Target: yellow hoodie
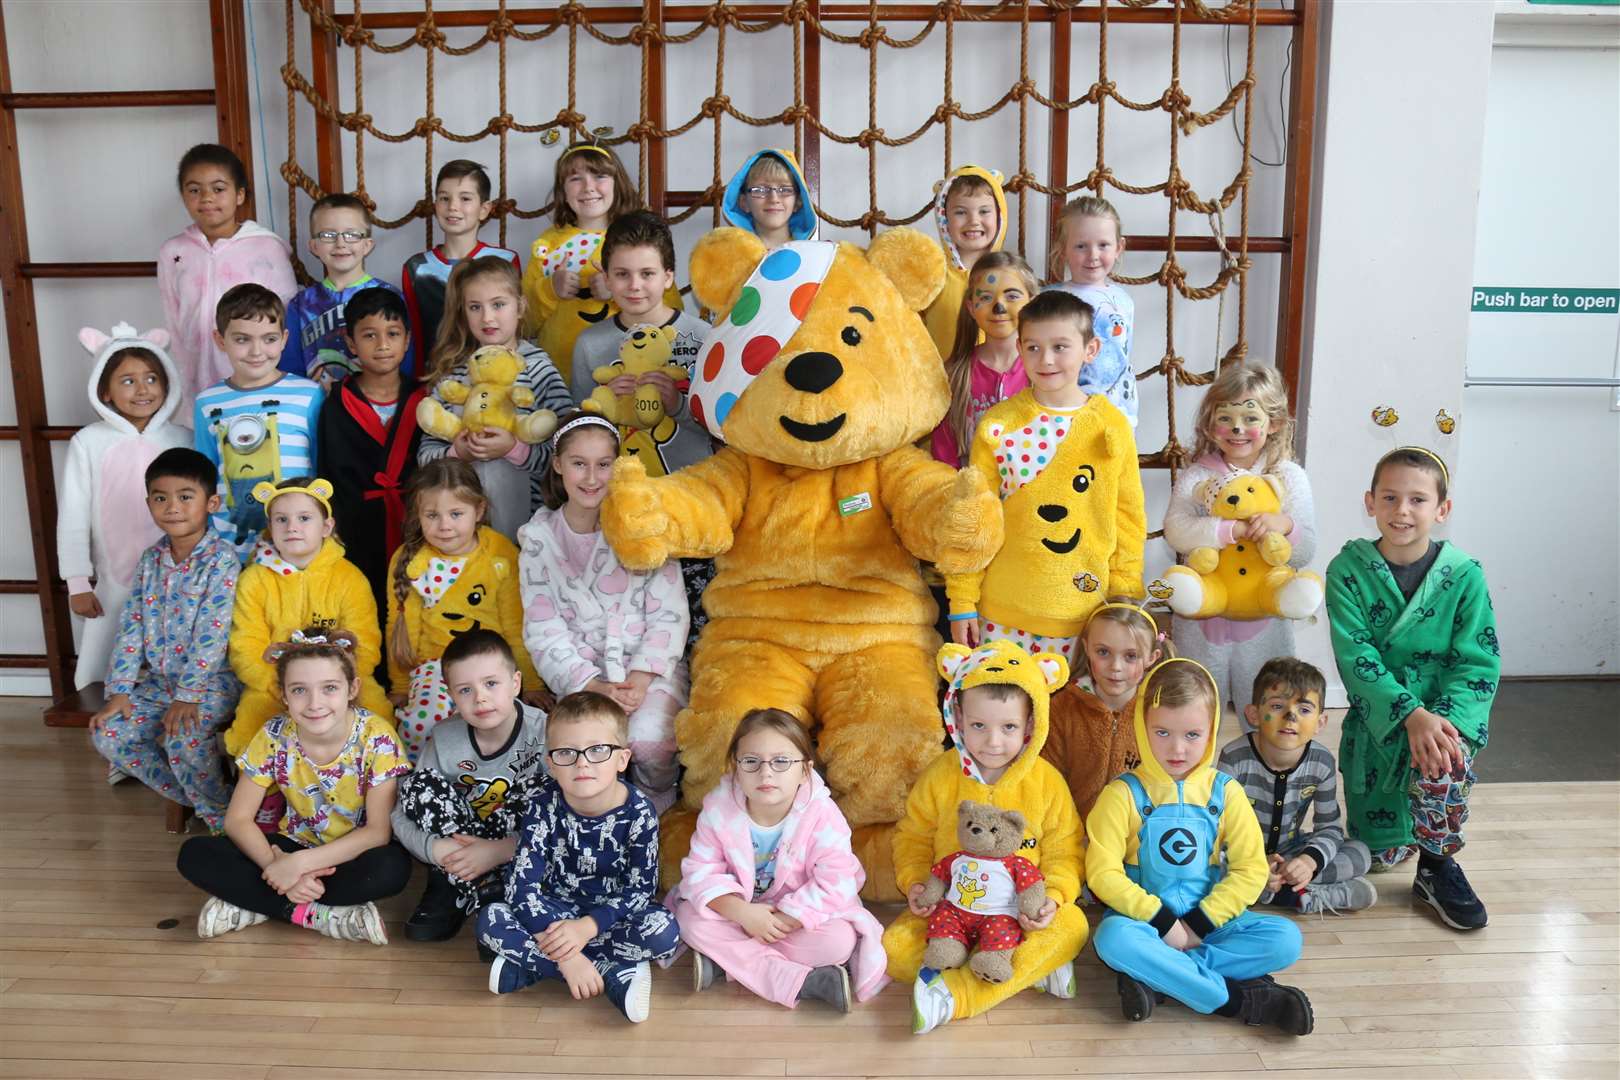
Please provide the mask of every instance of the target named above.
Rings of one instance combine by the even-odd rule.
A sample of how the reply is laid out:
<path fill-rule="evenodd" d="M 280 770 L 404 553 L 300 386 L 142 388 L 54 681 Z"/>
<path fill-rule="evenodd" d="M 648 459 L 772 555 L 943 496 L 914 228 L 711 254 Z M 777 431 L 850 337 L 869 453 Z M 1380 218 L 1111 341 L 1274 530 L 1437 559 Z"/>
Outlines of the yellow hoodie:
<path fill-rule="evenodd" d="M 952 182 L 959 178 L 970 176 L 982 179 L 989 185 L 996 204 L 998 221 L 996 235 L 987 251 L 1001 250 L 1004 242 L 1007 226 L 1007 212 L 1002 176 L 999 172 L 968 164 L 953 171 L 935 186 L 934 214 L 942 246 L 946 254 L 947 275 L 942 290 L 923 314 L 924 322 L 943 360 L 948 358 L 955 340 L 959 317 L 962 311 L 970 268 L 966 266 L 948 232 L 946 201 Z"/>
<path fill-rule="evenodd" d="M 316 625 L 348 630 L 356 636 L 355 660 L 361 683 L 358 705 L 380 717 L 392 717 L 392 706 L 373 674 L 381 658 L 379 619 L 374 595 L 364 574 L 345 558 L 342 544 L 329 536 L 310 564 L 301 571 L 280 559 L 268 542 L 261 541 L 238 580 L 229 647 L 231 666 L 245 687 L 233 721 L 225 731 L 225 748 L 233 758 L 242 752 L 266 722 L 284 710 L 276 686 L 275 665 L 263 658 L 270 644 L 289 640 L 293 631 Z"/>
<path fill-rule="evenodd" d="M 1141 764 L 1131 772 L 1141 783 L 1154 807 L 1180 803 L 1207 807 L 1217 778 L 1224 784 L 1224 803 L 1209 860 L 1210 876 L 1217 879 L 1206 895 L 1179 918 L 1202 938 L 1246 910 L 1262 893 L 1269 875 L 1263 836 L 1253 809 L 1240 782 L 1216 770 L 1220 707 L 1216 708 L 1202 758 L 1182 781 L 1173 781 L 1155 757 L 1148 739 L 1145 712 L 1152 705 L 1139 693 L 1134 710 L 1134 727 Z M 1118 913 L 1153 925 L 1162 938 L 1178 918 L 1162 898 L 1147 891 L 1134 881 L 1126 869 L 1140 864 L 1139 835 L 1143 823 L 1127 783 L 1117 778 L 1105 786 L 1087 820 L 1088 847 L 1085 859 L 1087 880 L 1096 897 Z M 1223 850 L 1227 862 L 1224 876 L 1219 869 Z M 1164 663 L 1195 663 L 1182 657 Z"/>
<path fill-rule="evenodd" d="M 984 983 L 964 967 L 944 974 L 959 1018 L 975 1015 L 1036 982 L 1077 955 L 1088 934 L 1088 923 L 1075 903 L 1082 883 L 1082 827 L 1065 779 L 1039 755 L 1047 737 L 1049 694 L 1068 680 L 1067 662 L 1055 654 L 1030 655 L 1010 642 L 996 640 L 973 650 L 947 643 L 939 652 L 939 667 L 948 684 L 942 711 L 955 748 L 942 752 L 915 783 L 908 797 L 905 815 L 894 830 L 893 853 L 897 885 L 902 893 L 929 878 L 934 863 L 959 849 L 957 807 L 965 799 L 1023 813 L 1028 834 L 1018 854 L 1039 867 L 1058 912 L 1048 928 L 1030 932 L 1015 953 L 1013 978 L 1001 984 Z M 998 781 L 986 786 L 963 745 L 956 718 L 960 691 L 992 683 L 1016 685 L 1028 695 L 1033 705 L 1028 743 Z M 915 979 L 926 947 L 926 920 L 907 911 L 883 935 L 892 978 Z"/>

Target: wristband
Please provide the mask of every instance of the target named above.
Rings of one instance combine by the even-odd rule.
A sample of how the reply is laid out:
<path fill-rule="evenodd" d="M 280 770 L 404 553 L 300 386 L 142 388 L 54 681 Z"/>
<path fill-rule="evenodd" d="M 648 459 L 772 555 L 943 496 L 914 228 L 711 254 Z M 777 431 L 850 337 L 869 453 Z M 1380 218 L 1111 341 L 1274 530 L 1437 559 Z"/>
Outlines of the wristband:
<path fill-rule="evenodd" d="M 948 616 L 948 621 L 953 623 L 970 620 L 978 618 L 978 613 L 975 611 L 958 614 L 952 614 Z"/>

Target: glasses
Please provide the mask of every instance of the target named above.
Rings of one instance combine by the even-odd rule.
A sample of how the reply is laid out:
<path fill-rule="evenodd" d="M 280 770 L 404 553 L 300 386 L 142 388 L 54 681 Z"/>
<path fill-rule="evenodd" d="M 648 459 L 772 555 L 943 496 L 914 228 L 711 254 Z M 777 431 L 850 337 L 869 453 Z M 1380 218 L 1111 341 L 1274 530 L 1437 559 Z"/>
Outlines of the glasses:
<path fill-rule="evenodd" d="M 740 770 L 747 773 L 758 773 L 767 762 L 774 773 L 785 773 L 795 765 L 807 760 L 803 758 L 774 757 L 770 759 L 764 759 L 751 755 L 735 758 L 735 763 Z"/>
<path fill-rule="evenodd" d="M 775 186 L 767 186 L 761 185 L 746 188 L 745 193 L 750 197 L 757 199 L 765 199 L 773 195 L 783 199 L 786 199 L 796 194 L 796 189 L 793 185 Z"/>
<path fill-rule="evenodd" d="M 313 233 L 314 239 L 323 243 L 334 243 L 340 239 L 351 244 L 370 238 L 371 233 L 354 230 L 335 231 L 330 229 Z"/>
<path fill-rule="evenodd" d="M 597 744 L 581 749 L 562 747 L 549 750 L 546 755 L 553 764 L 565 767 L 574 765 L 582 754 L 588 763 L 599 764 L 606 762 L 614 752 L 627 748 L 616 744 Z"/>

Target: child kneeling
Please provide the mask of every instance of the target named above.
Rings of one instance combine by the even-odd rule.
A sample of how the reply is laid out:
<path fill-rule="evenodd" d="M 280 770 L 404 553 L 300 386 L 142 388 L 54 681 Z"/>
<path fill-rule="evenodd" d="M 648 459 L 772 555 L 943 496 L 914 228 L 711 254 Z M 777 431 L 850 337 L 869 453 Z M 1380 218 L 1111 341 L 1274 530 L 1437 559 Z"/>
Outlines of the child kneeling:
<path fill-rule="evenodd" d="M 412 863 L 402 847 L 391 838 L 389 819 L 396 795 L 396 779 L 410 770 L 391 724 L 353 704 L 361 691 L 355 656 L 357 637 L 349 631 L 310 627 L 271 647 L 265 659 L 275 664 L 277 685 L 287 710 L 260 729 L 236 762 L 241 773 L 225 816 L 225 836 L 194 837 L 179 849 L 178 870 L 187 880 L 210 894 L 198 918 L 198 937 L 209 938 L 275 918 L 309 928 L 333 938 L 388 944 L 384 923 L 373 901 L 397 894 L 408 882 Z M 274 788 L 286 799 L 278 832 L 266 836 L 255 821 L 262 802 Z"/>
<path fill-rule="evenodd" d="M 511 993 L 545 978 L 563 979 L 576 1000 L 604 994 L 632 1022 L 643 1022 L 650 1012 L 651 961 L 671 958 L 679 945 L 676 918 L 653 899 L 658 880 L 658 820 L 647 797 L 620 779 L 629 762 L 626 714 L 613 700 L 583 690 L 560 699 L 547 720 L 551 775 L 541 780 L 521 819 L 517 849 L 506 883 L 505 901 L 489 904 L 478 916 L 479 941 L 498 954 L 490 968 L 489 987 L 493 993 Z"/>
<path fill-rule="evenodd" d="M 1179 658 L 1161 662 L 1144 680 L 1133 714 L 1141 764 L 1105 787 L 1088 819 L 1087 879 L 1094 894 L 1110 909 L 1096 930 L 1095 948 L 1100 959 L 1115 972 L 1124 1016 L 1133 1022 L 1148 1018 L 1159 995 L 1172 996 L 1196 1011 L 1243 1018 L 1250 1025 L 1270 1024 L 1296 1036 L 1310 1033 L 1314 1023 L 1309 1000 L 1301 990 L 1277 984 L 1270 975 L 1298 959 L 1302 938 L 1297 926 L 1284 918 L 1247 912 L 1268 881 L 1268 862 L 1256 816 L 1240 783 L 1213 768 L 1219 713 L 1217 686 L 1209 672 L 1194 661 Z"/>
<path fill-rule="evenodd" d="M 851 851 L 849 826 L 813 766 L 813 749 L 806 729 L 785 710 L 759 708 L 741 719 L 726 754 L 731 767 L 703 802 L 689 854 L 682 862 L 682 880 L 669 900 L 694 959 L 694 988 L 701 992 L 712 983 L 718 968 L 759 996 L 791 1009 L 801 1000 L 821 1000 L 847 1013 L 853 999 L 867 1001 L 887 984 L 881 926 L 858 900 L 866 875 Z"/>
<path fill-rule="evenodd" d="M 942 752 L 913 786 L 892 842 L 897 885 L 907 896 L 909 910 L 888 927 L 883 939 L 892 978 L 913 981 L 913 1033 L 922 1034 L 954 1018 L 973 1017 L 1025 988 L 1035 987 L 1066 999 L 1075 996 L 1073 961 L 1087 938 L 1087 920 L 1075 903 L 1081 888 L 1081 824 L 1063 776 L 1040 755 L 1048 733 L 1049 694 L 1068 680 L 1068 663 L 1056 653 L 1032 656 L 1004 639 L 973 648 L 947 643 L 939 654 L 940 669 L 948 682 L 942 713 L 956 749 Z M 935 905 L 922 905 L 920 898 L 937 862 L 959 851 L 957 806 L 965 798 L 1023 814 L 1028 832 L 1017 852 L 1044 876 L 1047 900 L 1033 918 L 1018 912 L 1018 924 L 1027 936 L 1013 951 L 1010 979 L 1000 982 L 983 981 L 965 966 L 941 972 L 923 966 Z M 981 951 L 999 942 L 980 941 Z"/>

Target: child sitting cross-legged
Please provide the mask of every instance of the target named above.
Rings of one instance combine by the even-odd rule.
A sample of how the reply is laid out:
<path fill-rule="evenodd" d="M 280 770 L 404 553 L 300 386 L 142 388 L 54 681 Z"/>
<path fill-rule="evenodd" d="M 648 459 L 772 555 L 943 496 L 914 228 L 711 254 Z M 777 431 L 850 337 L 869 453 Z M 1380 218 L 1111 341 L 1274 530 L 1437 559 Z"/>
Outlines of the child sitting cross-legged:
<path fill-rule="evenodd" d="M 440 665 L 457 715 L 433 727 L 415 771 L 403 779 L 392 816 L 393 830 L 407 850 L 430 867 L 426 892 L 404 927 L 407 938 L 435 942 L 454 937 L 483 894 L 500 892 L 502 871 L 515 854 L 518 818 L 539 777 L 544 775 L 545 713 L 518 700 L 523 682 L 510 646 L 494 630 L 476 629 L 455 638 L 445 650 Z"/>
<path fill-rule="evenodd" d="M 1009 641 L 994 641 L 975 649 L 947 643 L 939 654 L 939 666 L 948 683 L 942 712 L 955 748 L 942 752 L 913 786 L 892 843 L 897 885 L 907 896 L 909 910 L 888 927 L 883 939 L 892 978 L 913 981 L 913 1033 L 922 1034 L 952 1019 L 976 1016 L 1021 990 L 1034 986 L 1062 998 L 1074 997 L 1073 961 L 1088 936 L 1087 920 L 1075 903 L 1081 888 L 1081 825 L 1062 775 L 1039 755 L 1048 733 L 1048 694 L 1067 680 L 1068 663 L 1056 654 L 1031 655 Z M 1013 954 L 1010 978 L 1000 983 L 984 981 L 966 966 L 940 971 L 923 966 L 931 917 L 939 905 L 919 902 L 937 862 L 959 851 L 958 810 L 963 799 L 1021 813 L 1027 833 L 1016 852 L 1044 875 L 1047 900 L 1032 918 L 1011 907 L 1026 938 Z M 1014 884 L 1007 880 L 1004 892 L 1010 897 Z"/>
<path fill-rule="evenodd" d="M 1220 769 L 1243 785 L 1256 812 L 1265 842 L 1270 876 L 1260 901 L 1308 912 L 1342 912 L 1368 908 L 1378 899 L 1376 890 L 1366 879 L 1372 854 L 1362 841 L 1345 838 L 1338 799 L 1337 764 L 1331 751 L 1313 738 L 1324 721 L 1322 707 L 1326 686 L 1322 673 L 1311 664 L 1291 657 L 1277 657 L 1261 667 L 1246 714 L 1254 729 L 1223 747 L 1219 760 Z M 1314 808 L 1311 830 L 1304 830 L 1306 810 Z"/>
<path fill-rule="evenodd" d="M 1314 1026 L 1311 1005 L 1302 990 L 1275 983 L 1270 974 L 1295 962 L 1301 950 L 1301 931 L 1288 919 L 1246 911 L 1267 884 L 1267 857 L 1257 820 L 1241 785 L 1213 767 L 1219 719 L 1216 684 L 1208 671 L 1194 661 L 1174 657 L 1149 671 L 1137 699 L 1133 720 L 1142 764 L 1105 787 L 1087 821 L 1086 877 L 1095 896 L 1110 909 L 1096 930 L 1095 947 L 1099 958 L 1115 973 L 1125 1019 L 1145 1020 L 1163 995 L 1172 997 L 1198 1012 L 1240 1017 L 1250 1026 L 1269 1025 L 1294 1035 L 1308 1035 Z"/>
<path fill-rule="evenodd" d="M 821 1000 L 846 1013 L 854 1000 L 866 1001 L 887 985 L 881 926 L 858 899 L 866 875 L 851 851 L 849 826 L 814 767 L 812 743 L 804 726 L 782 709 L 756 709 L 741 718 L 728 750 L 729 771 L 705 798 L 689 853 L 682 863 L 682 879 L 671 899 L 683 940 L 694 950 L 694 989 L 706 990 L 719 969 L 763 998 L 792 1009 L 801 1000 Z"/>
<path fill-rule="evenodd" d="M 629 762 L 626 715 L 612 699 L 588 690 L 562 697 L 547 719 L 549 776 L 542 779 L 522 815 L 516 853 L 507 876 L 505 900 L 485 906 L 478 919 L 479 939 L 498 954 L 490 968 L 489 987 L 493 993 L 511 993 L 545 978 L 565 980 L 574 999 L 582 1000 L 604 994 L 628 1020 L 639 1023 L 650 1015 L 651 961 L 672 957 L 679 944 L 676 917 L 654 900 L 658 876 L 658 820 L 647 798 L 620 779 Z"/>

